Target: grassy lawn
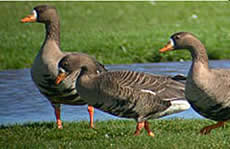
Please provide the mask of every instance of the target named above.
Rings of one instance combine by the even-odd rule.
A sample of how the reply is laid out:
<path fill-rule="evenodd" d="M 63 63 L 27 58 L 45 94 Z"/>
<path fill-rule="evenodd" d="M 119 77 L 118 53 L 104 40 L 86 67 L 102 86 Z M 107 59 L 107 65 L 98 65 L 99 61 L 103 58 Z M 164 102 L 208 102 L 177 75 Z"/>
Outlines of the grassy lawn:
<path fill-rule="evenodd" d="M 11 69 L 30 68 L 33 61 L 40 48 L 45 36 L 44 26 L 38 23 L 28 24 L 21 24 L 20 19 L 30 13 L 33 7 L 39 4 L 50 4 L 56 6 L 61 19 L 61 47 L 63 51 L 72 51 L 88 53 L 104 64 L 122 64 L 186 60 L 190 60 L 190 56 L 188 52 L 169 52 L 161 55 L 158 50 L 165 45 L 172 34 L 179 31 L 188 31 L 193 33 L 198 36 L 205 45 L 208 50 L 209 59 L 230 59 L 230 7 L 229 2 L 157 2 L 153 3 L 149 2 L 0 2 L 0 66 L 0 70 Z M 150 121 L 152 130 L 155 134 L 154 138 L 147 136 L 146 132 L 142 131 L 141 135 L 137 137 L 133 136 L 136 125 L 135 121 L 123 120 L 95 122 L 96 129 L 88 129 L 88 122 L 64 122 L 64 130 L 57 130 L 55 123 L 47 122 L 18 125 L 0 126 L 0 148 L 60 148 L 70 148 L 79 149 L 83 148 L 98 149 L 110 148 L 121 149 L 126 148 L 134 149 L 165 148 L 175 149 L 182 148 L 190 149 L 191 148 L 229 148 L 230 144 L 230 128 L 228 125 L 224 128 L 219 128 L 213 131 L 210 135 L 204 136 L 199 135 L 199 130 L 207 125 L 213 124 L 213 121 L 205 120 L 186 120 L 177 119 L 173 120 L 160 120 Z"/>
<path fill-rule="evenodd" d="M 100 149 L 107 148 L 122 149 L 126 148 L 135 149 L 164 148 L 177 149 L 193 149 L 197 148 L 201 149 L 204 148 L 206 149 L 229 148 L 230 144 L 230 128 L 227 124 L 224 128 L 219 128 L 211 132 L 211 134 L 204 136 L 199 135 L 199 130 L 203 127 L 214 123 L 213 121 L 205 120 L 190 120 L 177 119 L 173 120 L 155 120 L 150 121 L 151 127 L 155 134 L 154 138 L 147 136 L 147 133 L 143 130 L 140 136 L 135 137 L 133 135 L 136 123 L 130 120 L 116 120 L 96 122 L 96 129 L 89 129 L 87 121 L 79 122 L 65 122 L 63 131 L 56 129 L 55 123 L 31 123 L 22 125 L 0 126 L 0 145 L 2 149 L 7 148 L 54 148 L 63 149 L 61 148 L 88 149 Z"/>
<path fill-rule="evenodd" d="M 0 70 L 7 69 L 30 68 L 36 55 L 37 54 L 44 39 L 44 26 L 38 23 L 30 24 L 20 24 L 20 19 L 30 13 L 33 7 L 39 4 L 50 4 L 56 6 L 61 19 L 61 47 L 63 51 L 74 51 L 87 53 L 95 57 L 101 62 L 105 64 L 118 64 L 137 63 L 167 61 L 190 60 L 190 55 L 186 52 L 171 52 L 164 54 L 159 54 L 158 50 L 168 41 L 170 35 L 179 31 L 188 31 L 193 33 L 198 36 L 207 47 L 210 59 L 226 59 L 230 58 L 230 17 L 230 6 L 228 2 L 158 2 L 154 3 L 148 2 L 0 2 L 0 29 Z"/>

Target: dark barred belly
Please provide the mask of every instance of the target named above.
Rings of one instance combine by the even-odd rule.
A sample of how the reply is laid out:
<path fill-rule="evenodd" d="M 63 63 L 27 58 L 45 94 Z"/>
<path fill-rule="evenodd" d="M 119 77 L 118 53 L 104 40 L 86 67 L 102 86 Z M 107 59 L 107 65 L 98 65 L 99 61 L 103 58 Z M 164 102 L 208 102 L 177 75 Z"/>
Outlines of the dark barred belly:
<path fill-rule="evenodd" d="M 219 104 L 213 105 L 215 106 L 210 106 L 205 109 L 201 109 L 200 107 L 193 103 L 191 103 L 192 108 L 201 115 L 209 119 L 211 119 L 217 121 L 225 121 L 230 119 L 230 107 L 223 107 L 223 106 Z"/>
<path fill-rule="evenodd" d="M 224 107 L 224 102 L 222 105 L 219 100 L 219 104 L 218 101 L 214 96 L 212 97 L 205 93 L 207 92 L 205 91 L 204 91 L 197 87 L 191 83 L 187 85 L 186 92 L 186 97 L 194 110 L 201 115 L 209 119 L 211 119 L 217 121 L 222 121 L 229 120 L 230 118 L 230 107 Z"/>
<path fill-rule="evenodd" d="M 128 101 L 116 101 L 118 102 L 113 102 L 113 103 L 109 105 L 105 105 L 105 103 L 97 103 L 93 105 L 94 107 L 103 111 L 111 114 L 116 116 L 128 118 L 132 118 L 137 119 L 138 117 L 138 113 L 134 110 L 136 109 L 134 109 L 136 105 L 134 104 L 129 104 L 125 103 Z"/>
<path fill-rule="evenodd" d="M 51 81 L 45 80 L 47 81 L 41 82 L 38 85 L 38 87 L 41 93 L 47 97 L 53 104 L 62 104 L 79 105 L 83 105 L 87 103 L 81 98 L 80 97 L 76 90 L 74 86 L 71 86 L 68 88 L 61 87 L 61 85 L 57 85 L 53 83 L 54 82 L 53 79 L 51 83 Z"/>

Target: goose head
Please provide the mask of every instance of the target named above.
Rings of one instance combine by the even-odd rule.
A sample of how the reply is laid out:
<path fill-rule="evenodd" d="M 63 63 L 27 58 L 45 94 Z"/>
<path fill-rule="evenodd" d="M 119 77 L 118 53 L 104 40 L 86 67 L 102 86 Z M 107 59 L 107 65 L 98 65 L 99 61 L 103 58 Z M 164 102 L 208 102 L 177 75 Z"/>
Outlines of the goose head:
<path fill-rule="evenodd" d="M 64 79 L 74 72 L 77 72 L 78 75 L 80 73 L 81 65 L 81 64 L 77 56 L 66 55 L 68 56 L 63 57 L 58 64 L 58 75 L 55 82 L 56 84 L 60 84 Z"/>
<path fill-rule="evenodd" d="M 78 78 L 80 76 L 84 74 L 95 75 L 96 75 L 100 72 L 97 70 L 97 66 L 96 62 L 89 57 L 84 55 L 75 54 L 71 54 L 62 58 L 58 64 L 58 75 L 55 82 L 57 84 L 59 84 L 66 78 L 70 75 L 74 75 L 74 78 Z"/>
<path fill-rule="evenodd" d="M 170 37 L 170 38 L 169 42 L 163 47 L 165 48 L 160 49 L 161 54 L 162 53 L 168 51 L 184 49 L 188 49 L 189 50 L 193 48 L 199 41 L 192 33 L 186 32 L 179 32 L 174 34 Z"/>
<path fill-rule="evenodd" d="M 40 5 L 35 7 L 33 8 L 35 9 L 33 9 L 31 14 L 21 19 L 21 22 L 24 23 L 34 22 L 47 23 L 52 22 L 52 20 L 58 19 L 58 17 L 56 9 L 54 6 L 44 5 Z"/>

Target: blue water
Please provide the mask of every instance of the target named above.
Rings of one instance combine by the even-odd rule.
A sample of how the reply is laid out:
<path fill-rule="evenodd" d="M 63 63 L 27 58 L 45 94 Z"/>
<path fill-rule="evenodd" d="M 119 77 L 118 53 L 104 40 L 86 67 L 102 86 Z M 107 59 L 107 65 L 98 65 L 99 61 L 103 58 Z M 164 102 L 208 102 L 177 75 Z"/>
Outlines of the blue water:
<path fill-rule="evenodd" d="M 31 122 L 42 121 L 55 121 L 54 111 L 52 107 L 46 98 L 41 95 L 31 79 L 30 73 L 30 69 L 21 69 L 19 70 L 14 70 L 0 71 L 0 124 L 10 124 Z M 108 65 L 106 68 L 116 70 L 125 70 L 123 69 L 138 71 L 154 73 L 156 74 L 169 75 L 183 74 L 186 75 L 190 67 L 191 62 L 174 62 L 170 63 L 159 63 L 120 65 Z M 62 120 L 67 121 L 76 121 L 89 120 L 87 106 L 75 106 L 63 105 L 61 115 Z M 203 118 L 195 112 L 190 108 L 189 110 L 176 114 L 171 115 L 164 118 L 183 118 L 187 119 L 196 118 Z M 100 120 L 117 119 L 118 117 L 113 116 L 95 109 L 95 115 L 94 120 Z M 230 68 L 230 61 L 211 61 L 209 66 L 215 67 Z"/>

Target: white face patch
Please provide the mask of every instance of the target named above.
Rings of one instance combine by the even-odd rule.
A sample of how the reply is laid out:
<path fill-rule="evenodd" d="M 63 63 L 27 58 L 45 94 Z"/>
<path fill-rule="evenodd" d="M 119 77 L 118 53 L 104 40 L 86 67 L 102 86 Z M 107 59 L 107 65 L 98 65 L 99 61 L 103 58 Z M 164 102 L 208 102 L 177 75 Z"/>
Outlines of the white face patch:
<path fill-rule="evenodd" d="M 33 10 L 32 13 L 34 17 L 34 19 L 35 17 L 37 21 L 37 14 L 36 10 Z"/>
<path fill-rule="evenodd" d="M 59 67 L 59 72 L 65 73 L 66 72 L 63 68 Z"/>
<path fill-rule="evenodd" d="M 169 41 L 170 43 L 174 48 L 175 44 L 172 38 L 171 37 Z"/>

